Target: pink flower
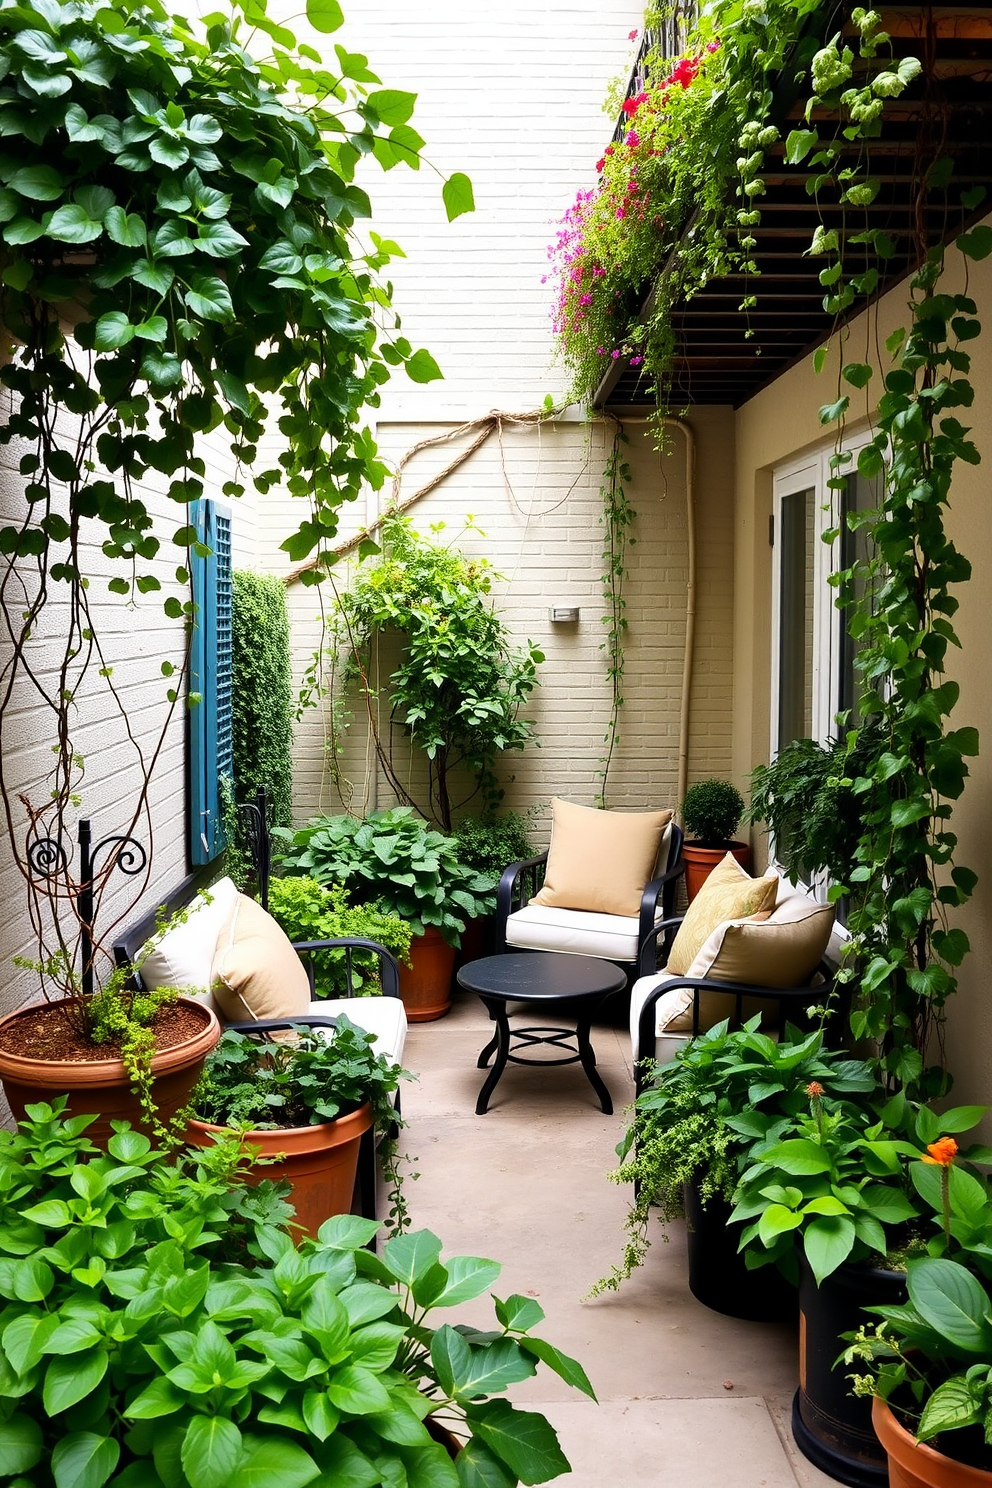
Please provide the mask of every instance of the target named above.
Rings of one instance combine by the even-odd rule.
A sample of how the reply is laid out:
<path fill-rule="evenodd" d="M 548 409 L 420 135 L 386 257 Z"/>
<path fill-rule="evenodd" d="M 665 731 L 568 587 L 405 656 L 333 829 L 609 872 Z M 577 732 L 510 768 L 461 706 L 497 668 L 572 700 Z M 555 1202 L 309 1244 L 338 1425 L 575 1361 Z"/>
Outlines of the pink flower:
<path fill-rule="evenodd" d="M 597 355 L 605 355 L 605 349 L 600 345 L 597 349 Z"/>
<path fill-rule="evenodd" d="M 639 34 L 638 30 L 634 29 L 628 33 L 628 41 L 632 41 L 636 40 Z"/>
<path fill-rule="evenodd" d="M 592 295 L 588 293 L 581 295 L 578 303 L 583 307 L 592 303 Z"/>
<path fill-rule="evenodd" d="M 606 275 L 606 270 L 599 266 L 593 266 L 592 273 L 594 277 L 602 277 Z"/>
<path fill-rule="evenodd" d="M 706 51 L 712 54 L 720 49 L 720 43 L 717 39 L 707 44 Z"/>
<path fill-rule="evenodd" d="M 616 210 L 616 220 L 623 220 L 626 215 L 626 209 L 622 206 Z"/>
<path fill-rule="evenodd" d="M 640 142 L 640 138 L 634 129 L 632 127 L 627 133 L 625 141 L 626 145 L 631 148 L 636 148 Z"/>
<path fill-rule="evenodd" d="M 618 359 L 621 353 L 618 349 L 614 349 L 611 354 L 612 359 Z"/>
<path fill-rule="evenodd" d="M 629 359 L 629 365 L 633 367 L 641 365 L 644 360 L 642 356 L 634 356 Z"/>

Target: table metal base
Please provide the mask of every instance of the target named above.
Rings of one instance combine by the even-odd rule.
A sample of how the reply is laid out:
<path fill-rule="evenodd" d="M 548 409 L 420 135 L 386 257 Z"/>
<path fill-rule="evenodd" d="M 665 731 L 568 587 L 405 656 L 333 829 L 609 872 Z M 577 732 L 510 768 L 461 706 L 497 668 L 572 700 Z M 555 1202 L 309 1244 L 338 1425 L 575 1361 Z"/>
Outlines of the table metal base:
<path fill-rule="evenodd" d="M 480 1054 L 477 1062 L 480 1069 L 486 1068 L 492 1055 L 496 1056 L 492 1069 L 479 1094 L 475 1112 L 481 1115 L 487 1112 L 490 1098 L 508 1063 L 549 1067 L 580 1063 L 599 1100 L 603 1114 L 613 1115 L 612 1099 L 596 1068 L 595 1056 L 590 1040 L 592 1014 L 583 1012 L 578 1018 L 575 1029 L 535 1026 L 511 1029 L 508 1018 L 505 998 L 490 998 L 480 993 L 481 998 L 496 1026 L 495 1034 Z M 569 1051 L 566 1058 L 530 1059 L 512 1051 L 542 1044 Z"/>

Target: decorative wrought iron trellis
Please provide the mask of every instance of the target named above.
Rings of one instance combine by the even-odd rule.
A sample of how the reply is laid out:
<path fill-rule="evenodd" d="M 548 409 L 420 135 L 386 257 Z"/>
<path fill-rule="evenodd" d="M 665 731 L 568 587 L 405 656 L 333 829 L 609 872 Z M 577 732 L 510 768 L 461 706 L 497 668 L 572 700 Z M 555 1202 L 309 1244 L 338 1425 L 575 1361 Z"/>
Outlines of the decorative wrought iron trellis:
<path fill-rule="evenodd" d="M 698 17 L 698 0 L 671 0 L 658 24 L 644 31 L 625 96 L 631 99 L 645 90 L 648 84 L 647 59 L 652 52 L 666 59 L 677 59 L 686 52 L 690 35 L 695 27 Z M 613 132 L 613 142 L 621 140 L 629 126 L 629 119 L 622 112 Z"/>
<path fill-rule="evenodd" d="M 81 958 L 80 985 L 84 997 L 93 994 L 94 924 L 98 894 L 115 869 L 127 876 L 134 876 L 144 871 L 148 861 L 146 848 L 132 836 L 113 833 L 93 844 L 90 819 L 82 819 L 78 825 L 79 871 L 77 880 L 73 885 L 70 875 L 69 857 L 62 842 L 52 837 L 37 838 L 27 844 L 26 858 L 33 875 L 46 879 L 64 878 L 75 901 L 78 920 Z M 110 854 L 103 867 L 98 870 L 98 858 L 105 853 Z M 99 871 L 99 891 L 95 887 Z"/>

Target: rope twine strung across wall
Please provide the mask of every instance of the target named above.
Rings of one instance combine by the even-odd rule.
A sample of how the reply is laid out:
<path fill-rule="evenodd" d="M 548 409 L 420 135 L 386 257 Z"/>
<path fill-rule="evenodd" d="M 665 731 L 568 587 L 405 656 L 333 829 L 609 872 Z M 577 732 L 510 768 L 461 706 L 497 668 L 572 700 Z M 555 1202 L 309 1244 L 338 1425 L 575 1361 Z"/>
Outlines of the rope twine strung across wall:
<path fill-rule="evenodd" d="M 516 425 L 537 425 L 558 418 L 566 405 L 556 406 L 518 414 L 495 409 L 446 432 L 419 441 L 404 453 L 397 464 L 391 487 L 390 502 L 375 520 L 319 557 L 312 559 L 290 571 L 283 579 L 287 587 L 298 581 L 303 574 L 326 562 L 328 558 L 344 557 L 364 541 L 373 537 L 387 518 L 406 511 L 442 484 L 496 433 L 501 437 L 504 423 Z M 438 447 L 474 432 L 475 436 L 469 445 L 417 490 L 401 500 L 400 491 L 404 469 L 416 455 L 428 449 Z"/>

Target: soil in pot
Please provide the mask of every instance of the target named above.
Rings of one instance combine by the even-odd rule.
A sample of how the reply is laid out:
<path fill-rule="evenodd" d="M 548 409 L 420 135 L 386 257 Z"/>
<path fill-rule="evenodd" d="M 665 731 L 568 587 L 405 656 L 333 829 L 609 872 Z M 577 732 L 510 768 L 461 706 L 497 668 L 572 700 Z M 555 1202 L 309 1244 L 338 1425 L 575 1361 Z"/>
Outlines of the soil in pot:
<path fill-rule="evenodd" d="M 992 1450 L 984 1443 L 982 1430 L 973 1428 L 948 1434 L 947 1442 L 968 1461 L 950 1457 L 927 1443 L 918 1443 L 885 1401 L 875 1397 L 872 1403 L 872 1422 L 877 1435 L 888 1455 L 888 1488 L 992 1488 Z M 987 1466 L 977 1465 L 984 1460 Z"/>
<path fill-rule="evenodd" d="M 697 1185 L 685 1186 L 684 1197 L 686 1219 L 689 1289 L 694 1297 L 709 1308 L 722 1314 L 747 1320 L 771 1322 L 794 1321 L 798 1313 L 797 1290 L 774 1265 L 749 1270 L 737 1248 L 742 1227 L 728 1224 L 732 1206 L 718 1196 L 713 1196 L 703 1205 Z"/>
<path fill-rule="evenodd" d="M 367 1102 L 355 1110 L 332 1121 L 303 1127 L 241 1132 L 242 1145 L 256 1150 L 263 1160 L 244 1180 L 251 1185 L 267 1179 L 290 1182 L 289 1201 L 296 1209 L 296 1222 L 314 1239 L 319 1228 L 331 1216 L 351 1212 L 361 1138 L 372 1127 L 372 1106 Z M 228 1128 L 192 1120 L 187 1127 L 187 1141 L 194 1146 L 206 1147 Z"/>
<path fill-rule="evenodd" d="M 410 948 L 411 966 L 400 966 L 400 993 L 410 1022 L 430 1021 L 442 1018 L 451 1008 L 451 986 L 456 952 L 454 947 L 447 944 L 437 929 L 430 927 L 422 935 L 413 937 Z"/>
<path fill-rule="evenodd" d="M 0 1079 L 15 1119 L 23 1119 L 26 1105 L 68 1095 L 67 1116 L 97 1113 L 99 1119 L 86 1130 L 89 1137 L 102 1145 L 112 1134 L 112 1120 L 127 1120 L 137 1127 L 141 1124 L 141 1107 L 115 1046 L 89 1044 L 60 1003 L 27 1006 L 0 1020 Z M 161 1121 L 166 1124 L 186 1103 L 201 1074 L 206 1057 L 220 1038 L 221 1030 L 216 1016 L 205 1003 L 188 997 L 161 1008 L 152 1026 L 157 1048 L 152 1060 L 152 1095 Z"/>
<path fill-rule="evenodd" d="M 729 851 L 744 869 L 750 870 L 751 852 L 749 844 L 736 841 L 729 841 L 714 847 L 703 846 L 692 841 L 683 843 L 682 853 L 686 864 L 685 881 L 687 900 L 692 901 L 712 871 L 724 858 Z"/>
<path fill-rule="evenodd" d="M 803 1251 L 799 1247 L 800 1279 L 799 1388 L 793 1401 L 792 1426 L 794 1439 L 805 1456 L 831 1477 L 854 1488 L 884 1488 L 888 1481 L 885 1453 L 871 1424 L 871 1400 L 852 1395 L 844 1364 L 835 1364 L 842 1349 L 841 1335 L 855 1330 L 869 1320 L 861 1309 L 874 1305 L 898 1304 L 906 1301 L 905 1273 L 867 1265 L 842 1265 L 818 1287 Z"/>

